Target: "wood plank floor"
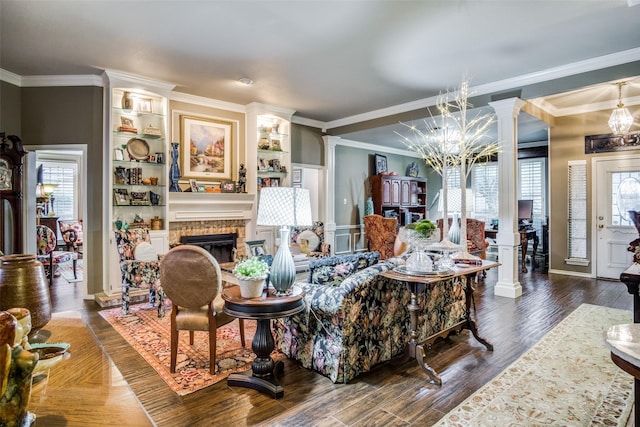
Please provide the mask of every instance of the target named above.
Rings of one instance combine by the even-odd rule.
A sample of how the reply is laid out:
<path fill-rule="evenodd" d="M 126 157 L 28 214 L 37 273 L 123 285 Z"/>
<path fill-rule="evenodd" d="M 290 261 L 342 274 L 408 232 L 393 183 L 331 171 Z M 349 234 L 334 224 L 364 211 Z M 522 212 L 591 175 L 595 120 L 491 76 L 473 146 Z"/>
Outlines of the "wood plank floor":
<path fill-rule="evenodd" d="M 427 383 L 425 375 L 414 361 L 382 364 L 369 373 L 357 377 L 348 384 L 334 384 L 325 377 L 300 367 L 293 361 L 286 360 L 283 382 L 285 397 L 277 401 L 253 390 L 227 386 L 225 381 L 184 397 L 172 393 L 155 372 L 98 314 L 99 307 L 91 301 L 81 301 L 75 285 L 53 285 L 52 299 L 55 312 L 79 308 L 96 337 L 120 371 L 155 425 L 162 426 L 241 426 L 246 425 L 271 426 L 429 426 L 504 369 L 583 302 L 628 310 L 632 309 L 632 298 L 622 283 L 534 272 L 519 275 L 524 296 L 514 299 L 493 296 L 493 285 L 497 279 L 497 269 L 488 273 L 487 278 L 476 286 L 475 299 L 480 334 L 494 344 L 495 351 L 489 352 L 467 332 L 436 344 L 427 353 L 429 363 L 442 377 L 444 384 L 440 387 Z M 47 425 L 81 425 L 87 421 L 67 418 Z"/>

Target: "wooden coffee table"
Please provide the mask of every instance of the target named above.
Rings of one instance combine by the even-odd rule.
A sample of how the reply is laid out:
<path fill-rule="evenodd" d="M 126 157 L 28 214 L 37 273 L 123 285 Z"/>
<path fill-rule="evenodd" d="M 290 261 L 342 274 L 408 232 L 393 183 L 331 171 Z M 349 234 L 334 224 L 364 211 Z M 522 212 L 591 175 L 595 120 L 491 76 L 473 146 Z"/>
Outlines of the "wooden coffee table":
<path fill-rule="evenodd" d="M 256 356 L 252 363 L 252 371 L 240 373 L 232 373 L 227 380 L 227 385 L 251 388 L 269 394 L 274 398 L 281 398 L 284 394 L 284 390 L 277 379 L 284 367 L 282 361 L 274 361 L 271 357 L 271 353 L 275 347 L 275 343 L 271 329 L 271 319 L 290 316 L 300 312 L 304 309 L 304 292 L 299 286 L 293 286 L 290 295 L 282 296 L 276 296 L 271 289 L 258 298 L 245 299 L 240 296 L 239 286 L 231 286 L 223 290 L 222 297 L 225 301 L 224 312 L 234 317 L 257 320 L 257 328 L 252 343 L 252 349 Z"/>

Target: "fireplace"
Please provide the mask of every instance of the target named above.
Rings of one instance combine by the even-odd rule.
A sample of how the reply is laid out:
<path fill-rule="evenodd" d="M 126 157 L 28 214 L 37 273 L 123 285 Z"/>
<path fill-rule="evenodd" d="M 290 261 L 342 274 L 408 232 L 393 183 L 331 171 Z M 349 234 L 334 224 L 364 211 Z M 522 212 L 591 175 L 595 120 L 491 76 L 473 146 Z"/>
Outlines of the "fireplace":
<path fill-rule="evenodd" d="M 220 263 L 229 262 L 233 261 L 233 249 L 236 248 L 237 233 L 226 233 L 222 234 L 192 235 L 179 237 L 182 244 L 187 244 L 199 246 L 206 250 Z"/>

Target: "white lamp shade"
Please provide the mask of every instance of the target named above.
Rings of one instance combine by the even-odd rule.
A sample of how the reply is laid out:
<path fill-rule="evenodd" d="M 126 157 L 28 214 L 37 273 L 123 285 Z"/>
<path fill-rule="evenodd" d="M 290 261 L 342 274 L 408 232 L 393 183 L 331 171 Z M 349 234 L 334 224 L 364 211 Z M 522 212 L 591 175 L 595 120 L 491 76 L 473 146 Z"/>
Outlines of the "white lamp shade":
<path fill-rule="evenodd" d="M 257 220 L 257 225 L 264 226 L 312 226 L 312 219 L 310 199 L 310 194 L 308 189 L 295 188 L 289 187 L 264 187 L 260 192 Z"/>

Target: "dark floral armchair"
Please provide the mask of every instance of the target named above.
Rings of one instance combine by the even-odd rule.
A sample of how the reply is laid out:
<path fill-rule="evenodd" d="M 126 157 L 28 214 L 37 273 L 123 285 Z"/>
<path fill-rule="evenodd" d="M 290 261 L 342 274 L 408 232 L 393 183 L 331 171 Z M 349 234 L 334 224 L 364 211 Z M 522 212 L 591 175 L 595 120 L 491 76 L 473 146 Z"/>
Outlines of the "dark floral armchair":
<path fill-rule="evenodd" d="M 144 260 L 136 259 L 136 249 L 142 243 L 150 244 L 150 237 L 148 228 L 136 228 L 125 230 L 115 230 L 116 243 L 120 259 L 120 266 L 122 278 L 122 311 L 124 315 L 129 314 L 130 298 L 130 288 L 149 288 L 149 301 L 150 305 L 155 307 L 157 303 L 158 317 L 164 317 L 165 313 L 164 299 L 165 297 L 160 284 L 160 257 L 154 260 Z"/>

